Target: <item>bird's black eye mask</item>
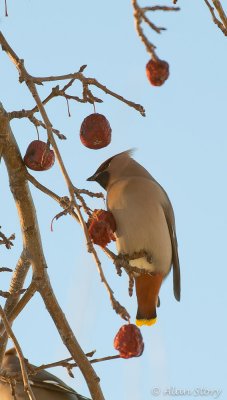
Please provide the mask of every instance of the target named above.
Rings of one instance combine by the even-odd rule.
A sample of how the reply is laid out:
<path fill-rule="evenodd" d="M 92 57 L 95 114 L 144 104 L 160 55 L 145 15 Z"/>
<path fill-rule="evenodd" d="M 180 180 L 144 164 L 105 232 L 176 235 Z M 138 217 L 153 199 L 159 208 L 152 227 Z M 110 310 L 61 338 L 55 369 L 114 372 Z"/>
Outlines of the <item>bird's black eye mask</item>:
<path fill-rule="evenodd" d="M 113 156 L 101 164 L 100 166 L 92 176 L 87 179 L 87 181 L 94 181 L 98 182 L 106 191 L 108 185 L 110 173 L 107 171 L 108 166 L 109 167 L 111 160 L 116 156 Z"/>
<path fill-rule="evenodd" d="M 97 174 L 99 175 L 97 175 L 95 180 L 106 190 L 108 185 L 110 175 L 108 171 L 104 171 L 99 173 Z"/>

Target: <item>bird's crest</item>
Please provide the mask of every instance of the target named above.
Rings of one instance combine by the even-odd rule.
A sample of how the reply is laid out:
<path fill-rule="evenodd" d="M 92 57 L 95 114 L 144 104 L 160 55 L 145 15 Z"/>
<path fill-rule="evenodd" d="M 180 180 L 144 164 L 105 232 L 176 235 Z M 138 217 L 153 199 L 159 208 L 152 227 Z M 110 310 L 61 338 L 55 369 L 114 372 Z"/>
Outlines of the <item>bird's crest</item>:
<path fill-rule="evenodd" d="M 134 148 L 127 150 L 117 154 L 111 157 L 102 163 L 97 170 L 96 173 L 98 173 L 106 170 L 110 164 L 112 160 L 112 159 L 116 158 L 116 157 L 124 154 L 128 154 L 129 157 L 131 157 L 136 149 Z"/>

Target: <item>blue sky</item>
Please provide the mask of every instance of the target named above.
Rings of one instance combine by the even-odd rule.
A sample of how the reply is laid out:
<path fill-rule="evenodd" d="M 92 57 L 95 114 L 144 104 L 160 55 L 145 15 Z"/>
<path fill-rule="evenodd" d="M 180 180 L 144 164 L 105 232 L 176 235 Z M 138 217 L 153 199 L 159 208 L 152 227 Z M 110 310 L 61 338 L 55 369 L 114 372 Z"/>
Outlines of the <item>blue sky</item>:
<path fill-rule="evenodd" d="M 30 73 L 36 76 L 60 74 L 77 71 L 81 65 L 88 64 L 85 75 L 94 77 L 106 86 L 127 98 L 143 105 L 146 110 L 146 118 L 124 104 L 94 89 L 95 93 L 105 101 L 96 110 L 105 115 L 111 124 L 113 136 L 110 146 L 96 152 L 82 146 L 79 139 L 79 128 L 84 117 L 93 112 L 93 106 L 70 102 L 71 118 L 67 116 L 66 102 L 58 97 L 45 107 L 53 125 L 68 137 L 67 141 L 58 142 L 62 155 L 75 186 L 100 191 L 98 185 L 85 181 L 102 161 L 114 154 L 136 146 L 135 159 L 145 166 L 169 193 L 175 212 L 182 277 L 182 301 L 178 304 L 173 297 L 171 274 L 161 288 L 161 305 L 156 326 L 141 329 L 145 343 L 145 351 L 142 357 L 129 360 L 116 360 L 95 365 L 107 400 L 123 399 L 148 400 L 153 398 L 152 388 L 160 388 L 159 399 L 172 397 L 164 394 L 171 387 L 192 391 L 192 395 L 181 395 L 186 400 L 195 395 L 194 389 L 221 390 L 220 398 L 226 398 L 226 337 L 227 333 L 226 314 L 226 228 L 227 224 L 226 153 L 226 74 L 227 68 L 226 39 L 213 23 L 204 2 L 195 0 L 188 2 L 179 1 L 180 13 L 155 13 L 153 21 L 169 29 L 161 35 L 145 30 L 149 37 L 157 46 L 157 55 L 170 63 L 170 77 L 163 87 L 155 88 L 149 84 L 145 75 L 145 66 L 149 57 L 135 32 L 130 1 L 107 2 L 103 0 L 94 2 L 69 0 L 65 2 L 24 0 L 13 2 L 8 0 L 9 18 L 4 17 L 3 4 L 1 8 L 0 27 L 9 42 L 20 57 L 25 59 L 25 65 Z M 35 202 L 50 276 L 58 299 L 84 351 L 97 350 L 97 357 L 115 354 L 112 343 L 115 335 L 123 322 L 112 310 L 104 287 L 100 280 L 91 256 L 87 255 L 81 227 L 67 215 L 54 224 L 54 232 L 50 232 L 50 221 L 60 210 L 56 203 L 31 187 Z M 69 356 L 37 294 L 15 323 L 14 329 L 26 356 L 34 364 L 53 361 Z M 21 250 L 21 240 L 16 210 L 8 186 L 5 168 L 3 163 L 0 171 L 1 195 L 0 225 L 6 233 L 16 232 L 15 247 L 10 251 L 1 247 L 1 265 L 14 266 Z M 1 72 L 0 77 L 1 100 L 8 111 L 32 107 L 34 103 L 24 84 L 19 84 L 16 70 L 5 54 L 0 53 Z M 105 273 L 117 299 L 126 306 L 133 319 L 136 312 L 136 300 L 128 298 L 127 279 L 118 277 L 110 261 L 99 251 Z M 12 127 L 23 156 L 29 143 L 37 138 L 35 128 L 26 120 L 13 120 Z M 67 195 L 67 189 L 56 164 L 50 171 L 33 174 L 37 179 L 60 195 Z M 70 378 L 64 370 L 59 368 L 52 371 L 81 393 L 89 395 L 80 372 L 75 370 L 75 379 Z M 7 289 L 10 276 L 1 274 L 3 291 Z M 80 83 L 76 83 L 69 93 L 81 95 Z M 50 92 L 51 84 L 39 89 L 42 98 Z M 104 207 L 100 200 L 88 201 L 93 208 Z M 158 3 L 141 1 L 141 5 L 153 5 Z M 41 139 L 46 140 L 45 132 L 40 129 Z M 205 398 L 216 398 L 210 394 Z"/>

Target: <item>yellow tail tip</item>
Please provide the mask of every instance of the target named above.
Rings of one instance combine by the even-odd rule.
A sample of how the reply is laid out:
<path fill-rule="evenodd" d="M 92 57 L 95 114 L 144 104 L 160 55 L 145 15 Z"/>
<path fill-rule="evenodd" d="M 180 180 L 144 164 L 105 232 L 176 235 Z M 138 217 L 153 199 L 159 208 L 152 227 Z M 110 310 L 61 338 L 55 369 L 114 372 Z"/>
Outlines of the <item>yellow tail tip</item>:
<path fill-rule="evenodd" d="M 136 325 L 140 327 L 140 326 L 147 325 L 145 326 L 150 326 L 155 324 L 157 320 L 157 316 L 156 318 L 150 319 L 136 319 Z"/>

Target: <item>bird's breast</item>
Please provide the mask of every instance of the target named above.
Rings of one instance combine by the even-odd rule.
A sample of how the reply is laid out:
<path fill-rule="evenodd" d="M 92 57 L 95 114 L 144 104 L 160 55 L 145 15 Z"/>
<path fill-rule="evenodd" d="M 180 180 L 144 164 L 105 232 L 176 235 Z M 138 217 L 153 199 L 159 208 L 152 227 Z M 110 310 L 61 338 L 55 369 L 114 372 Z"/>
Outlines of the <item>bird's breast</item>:
<path fill-rule="evenodd" d="M 128 179 L 121 179 L 112 185 L 107 194 L 107 202 L 109 210 L 113 213 L 116 223 L 117 228 L 116 233 L 116 244 L 119 253 L 125 253 L 131 255 L 144 249 L 152 258 L 152 263 L 148 262 L 146 257 L 141 257 L 135 260 L 130 261 L 130 265 L 156 272 L 161 272 L 166 275 L 171 267 L 172 252 L 170 236 L 162 205 L 162 198 L 163 194 L 160 188 L 156 183 L 148 179 L 136 178 Z"/>

